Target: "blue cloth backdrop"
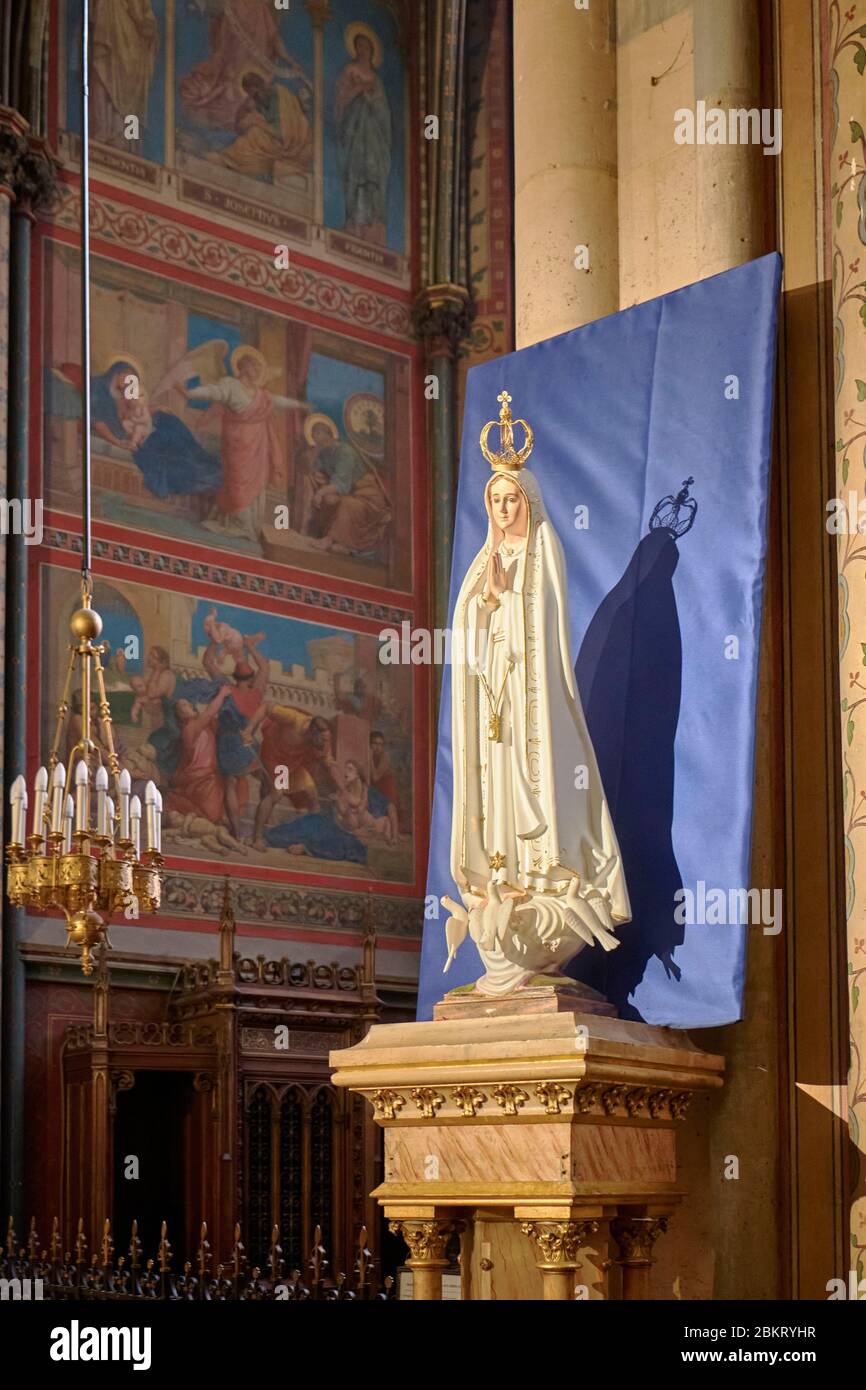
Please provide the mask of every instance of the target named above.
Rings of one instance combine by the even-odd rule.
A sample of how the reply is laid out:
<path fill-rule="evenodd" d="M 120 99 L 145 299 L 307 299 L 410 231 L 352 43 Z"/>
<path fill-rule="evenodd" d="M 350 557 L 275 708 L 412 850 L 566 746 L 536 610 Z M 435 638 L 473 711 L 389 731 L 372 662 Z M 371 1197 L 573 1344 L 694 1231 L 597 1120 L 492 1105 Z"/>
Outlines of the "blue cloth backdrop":
<path fill-rule="evenodd" d="M 572 650 L 579 687 L 624 860 L 634 919 L 618 931 L 623 945 L 609 955 L 587 948 L 576 959 L 570 973 L 603 990 L 626 1017 L 681 1027 L 716 1026 L 740 1018 L 747 931 L 740 913 L 729 924 L 676 924 L 674 895 L 681 886 L 696 893 L 696 915 L 701 916 L 701 890 L 749 888 L 755 723 L 780 257 L 771 255 L 471 370 L 468 379 L 451 585 L 451 612 L 464 573 L 487 533 L 482 491 L 491 471 L 480 453 L 479 436 L 485 422 L 498 417 L 497 394 L 509 390 L 515 417 L 526 417 L 536 434 L 530 462 L 564 548 L 568 575 Z M 462 946 L 448 975 L 443 976 L 445 912 L 430 899 L 457 892 L 448 868 L 452 793 L 450 669 L 443 680 L 418 1015 L 425 1020 L 446 990 L 472 981 L 483 971 L 471 938 Z M 649 525 L 658 502 L 677 493 L 688 477 L 698 508 L 692 529 L 680 537 Z"/>

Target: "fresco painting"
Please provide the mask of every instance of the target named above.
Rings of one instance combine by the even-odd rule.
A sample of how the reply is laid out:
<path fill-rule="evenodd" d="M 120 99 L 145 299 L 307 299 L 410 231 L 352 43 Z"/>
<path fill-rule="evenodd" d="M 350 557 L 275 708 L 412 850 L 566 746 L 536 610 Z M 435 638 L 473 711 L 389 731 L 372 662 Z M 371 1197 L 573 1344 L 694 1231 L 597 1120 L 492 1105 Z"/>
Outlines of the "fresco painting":
<path fill-rule="evenodd" d="M 398 51 L 392 41 L 387 59 L 381 35 L 371 24 L 353 19 L 337 28 L 342 30 L 343 52 L 334 35 L 328 35 L 328 100 L 326 120 L 326 223 L 364 241 L 401 250 L 400 200 L 390 195 L 399 186 L 400 132 L 402 104 L 399 93 L 400 77 L 394 70 L 393 54 Z"/>
<path fill-rule="evenodd" d="M 166 0 L 91 0 L 92 54 L 90 123 L 92 139 L 100 144 L 158 163 L 164 163 L 166 132 Z M 65 126 L 80 135 L 80 5 L 71 0 L 65 6 L 68 63 Z M 137 135 L 131 133 L 128 116 L 135 115 L 139 128 Z"/>
<path fill-rule="evenodd" d="M 165 852 L 171 856 L 399 883 L 413 882 L 412 667 L 380 665 L 377 636 L 251 610 L 138 584 L 101 580 L 95 597 L 105 623 L 107 682 L 116 742 L 139 795 L 151 778 L 159 786 L 165 803 Z M 45 614 L 71 614 L 78 602 L 76 576 L 50 567 L 44 570 Z M 68 656 L 60 639 L 47 655 L 46 681 L 58 685 Z M 67 755 L 80 732 L 81 709 L 72 709 Z"/>
<path fill-rule="evenodd" d="M 325 7 L 298 5 L 277 9 L 271 0 L 194 0 L 168 7 L 164 0 L 93 0 L 93 139 L 100 144 L 176 170 L 187 177 L 180 191 L 184 200 L 211 202 L 206 190 L 214 186 L 231 195 L 231 211 L 254 218 L 260 206 L 300 220 L 294 229 L 303 234 L 303 224 L 320 224 L 353 241 L 406 255 L 406 78 L 398 24 L 390 6 L 335 0 Z M 70 2 L 65 11 L 70 56 L 64 126 L 80 132 L 76 36 L 78 7 Z M 131 140 L 127 121 L 134 113 L 141 133 Z M 167 90 L 167 55 L 171 55 L 172 91 Z M 172 108 L 173 118 L 166 127 L 166 110 Z"/>
<path fill-rule="evenodd" d="M 177 18 L 175 36 L 177 166 L 259 197 L 271 195 L 280 205 L 308 218 L 313 216 L 314 103 L 312 33 L 308 15 L 300 5 L 280 13 L 269 0 L 227 0 L 187 6 Z"/>
<path fill-rule="evenodd" d="M 411 538 L 408 524 L 409 460 L 396 457 L 396 441 L 409 433 L 407 418 L 389 419 L 385 399 L 407 400 L 391 388 L 407 373 L 406 359 L 252 307 L 97 258 L 92 265 L 93 332 L 91 405 L 96 516 L 121 525 L 239 554 L 382 586 L 408 587 L 411 580 Z M 77 512 L 81 414 L 78 333 L 79 259 L 74 251 L 51 243 L 47 251 L 45 328 L 51 363 L 45 378 L 45 465 L 48 502 L 61 510 Z"/>

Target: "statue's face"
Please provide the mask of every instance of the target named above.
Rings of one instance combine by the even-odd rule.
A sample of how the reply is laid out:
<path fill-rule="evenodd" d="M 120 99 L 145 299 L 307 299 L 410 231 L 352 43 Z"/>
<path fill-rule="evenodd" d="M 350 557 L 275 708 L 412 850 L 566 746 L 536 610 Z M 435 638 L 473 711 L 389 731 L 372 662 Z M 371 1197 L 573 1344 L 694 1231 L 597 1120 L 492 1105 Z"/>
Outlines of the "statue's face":
<path fill-rule="evenodd" d="M 492 518 L 502 532 L 513 537 L 525 537 L 527 522 L 527 510 L 524 496 L 517 484 L 504 477 L 495 480 L 490 487 L 488 495 Z"/>

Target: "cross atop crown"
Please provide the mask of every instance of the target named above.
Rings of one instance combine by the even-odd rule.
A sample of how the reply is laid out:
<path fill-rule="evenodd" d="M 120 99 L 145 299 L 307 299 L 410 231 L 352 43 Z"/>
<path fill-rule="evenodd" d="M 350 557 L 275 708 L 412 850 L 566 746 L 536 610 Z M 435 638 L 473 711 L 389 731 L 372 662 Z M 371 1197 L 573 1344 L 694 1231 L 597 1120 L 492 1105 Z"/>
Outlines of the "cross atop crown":
<path fill-rule="evenodd" d="M 500 451 L 494 452 L 488 448 L 488 440 L 491 430 L 497 426 L 497 421 L 489 421 L 481 432 L 480 444 L 483 455 L 493 469 L 516 471 L 522 468 L 532 451 L 534 444 L 533 430 L 524 419 L 513 420 L 510 406 L 513 397 L 504 389 L 497 398 L 500 408 L 498 426 L 500 434 Z M 517 424 L 524 430 L 524 443 L 520 449 L 514 449 L 514 428 Z"/>

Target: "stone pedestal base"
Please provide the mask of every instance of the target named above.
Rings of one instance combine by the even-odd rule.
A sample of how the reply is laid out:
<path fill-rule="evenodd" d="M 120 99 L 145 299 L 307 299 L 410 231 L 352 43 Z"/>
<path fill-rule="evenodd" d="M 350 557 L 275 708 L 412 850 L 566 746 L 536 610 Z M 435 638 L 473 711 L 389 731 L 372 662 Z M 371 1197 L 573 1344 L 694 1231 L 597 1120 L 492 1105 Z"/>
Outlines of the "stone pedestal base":
<path fill-rule="evenodd" d="M 594 989 L 577 981 L 539 977 L 502 998 L 484 996 L 471 985 L 450 991 L 434 1007 L 434 1021 L 464 1018 L 476 1018 L 510 1016 L 545 1013 L 581 1013 L 616 1017 L 617 1009 Z"/>
<path fill-rule="evenodd" d="M 416 1298 L 440 1298 L 445 1246 L 461 1224 L 463 1296 L 471 1299 L 607 1297 L 610 1264 L 621 1264 L 623 1298 L 646 1298 L 653 1243 L 663 1233 L 678 1203 L 676 1133 L 695 1091 L 722 1086 L 723 1059 L 696 1050 L 686 1034 L 595 1014 L 553 1012 L 440 1020 L 430 1023 L 375 1026 L 357 1047 L 330 1054 L 335 1084 L 365 1095 L 384 1131 L 384 1181 L 373 1194 L 410 1248 Z"/>

